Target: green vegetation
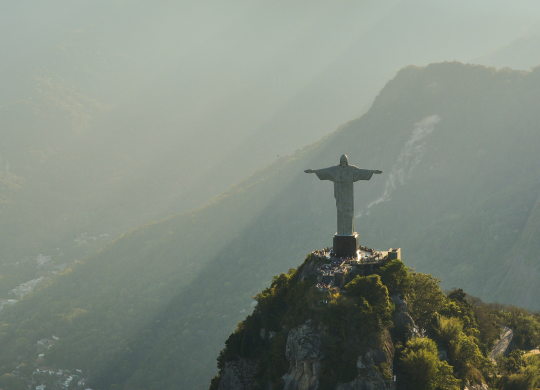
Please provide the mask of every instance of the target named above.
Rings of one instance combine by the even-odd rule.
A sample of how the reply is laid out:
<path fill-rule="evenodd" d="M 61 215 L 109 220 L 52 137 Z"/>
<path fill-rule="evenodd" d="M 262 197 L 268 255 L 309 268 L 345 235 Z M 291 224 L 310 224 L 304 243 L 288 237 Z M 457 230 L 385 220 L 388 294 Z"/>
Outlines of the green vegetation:
<path fill-rule="evenodd" d="M 448 361 L 454 367 L 457 377 L 461 379 L 463 384 L 470 382 L 480 382 L 485 380 L 485 376 L 489 377 L 491 366 L 490 361 L 482 355 L 478 346 L 478 342 L 475 337 L 465 334 L 463 330 L 463 325 L 460 319 L 456 317 L 446 318 L 441 316 L 436 330 L 438 338 L 448 351 Z"/>
<path fill-rule="evenodd" d="M 540 324 L 537 313 L 533 314 L 524 309 L 498 304 L 486 304 L 477 298 L 468 296 L 462 289 L 451 290 L 446 296 L 439 288 L 439 280 L 430 275 L 413 272 L 410 276 L 411 286 L 409 292 L 405 295 L 409 304 L 409 312 L 419 327 L 418 332 L 423 338 L 415 335 L 411 341 L 404 340 L 398 344 L 396 350 L 398 359 L 395 371 L 419 388 L 434 389 L 459 388 L 469 383 L 477 383 L 486 382 L 492 389 L 536 389 L 538 375 L 532 373 L 538 370 L 538 357 L 531 355 L 524 359 L 522 350 L 523 340 L 531 340 L 528 349 L 540 345 L 540 338 L 536 329 Z M 496 366 L 487 358 L 489 352 L 499 337 L 503 326 L 511 327 L 517 336 L 511 345 L 512 351 L 508 358 L 499 355 Z M 414 369 L 414 362 L 421 362 L 429 376 L 422 376 L 420 370 Z M 444 351 L 447 360 L 444 364 L 434 357 L 440 356 L 440 351 Z M 447 364 L 452 370 L 453 378 L 442 379 L 448 372 Z"/>
<path fill-rule="evenodd" d="M 508 307 L 471 302 L 470 310 L 456 297 L 451 305 L 438 286 L 435 277 L 441 277 L 444 290 L 457 286 L 487 301 L 498 301 L 537 310 L 538 243 L 540 180 L 536 155 L 540 147 L 540 69 L 522 72 L 451 63 L 405 68 L 385 86 L 367 114 L 348 123 L 324 139 L 257 172 L 198 210 L 142 226 L 88 257 L 12 307 L 6 307 L 0 317 L 0 374 L 9 373 L 22 361 L 35 362 L 37 340 L 55 335 L 61 339 L 46 353 L 46 365 L 91 370 L 95 381 L 89 387 L 104 388 L 114 385 L 148 389 L 203 388 L 216 373 L 214 358 L 237 323 L 250 313 L 251 296 L 269 286 L 273 276 L 294 266 L 311 249 L 329 246 L 336 223 L 332 188 L 303 173 L 304 169 L 331 166 L 344 151 L 355 164 L 385 172 L 368 183 L 356 183 L 356 206 L 359 212 L 383 194 L 392 167 L 401 168 L 397 160 L 419 121 L 436 113 L 442 119 L 423 139 L 417 166 L 404 164 L 404 184 L 395 181 L 389 200 L 378 203 L 354 222 L 364 245 L 380 249 L 402 246 L 407 265 L 432 276 L 411 275 L 411 292 L 403 292 L 415 321 L 437 342 L 435 313 L 460 319 L 464 335 L 475 337 L 483 357 L 498 336 L 501 324 L 515 323 L 522 350 L 534 344 L 536 330 L 530 314 L 512 314 Z M 40 167 L 18 175 L 26 195 L 16 188 L 10 198 L 16 203 L 3 210 L 2 221 L 18 221 L 23 214 L 44 240 L 31 241 L 29 232 L 5 228 L 0 236 L 4 243 L 19 239 L 23 249 L 26 242 L 37 252 L 54 232 L 66 232 L 66 243 L 78 248 L 71 258 L 83 258 L 87 251 L 73 243 L 73 225 L 64 226 L 66 216 L 49 207 L 37 215 L 33 210 L 45 188 L 59 192 L 58 205 L 70 205 L 77 211 L 82 201 L 106 190 L 95 183 L 100 174 L 108 177 L 106 187 L 115 193 L 113 202 L 103 198 L 103 215 L 89 215 L 90 207 L 71 214 L 81 235 L 90 226 L 116 226 L 117 234 L 139 223 L 160 207 L 161 200 L 180 188 L 171 181 L 155 181 L 140 192 L 133 189 L 139 178 L 156 176 L 156 171 L 125 153 L 114 157 L 126 162 L 124 171 L 111 169 L 101 157 L 111 151 L 99 148 L 111 140 L 108 127 L 101 133 L 73 136 L 95 142 L 93 159 L 77 158 L 81 149 L 66 147 L 74 158 L 46 152 L 21 156 L 20 165 L 8 156 L 14 167 L 40 160 Z M 50 181 L 45 172 L 65 171 L 65 178 L 84 176 L 85 187 L 72 194 L 66 181 Z M 47 126 L 67 135 L 70 128 L 58 114 Z M 134 219 L 124 218 L 129 202 L 142 210 Z M 392 296 L 397 284 L 386 278 L 391 274 L 379 276 Z M 0 285 L 8 280 L 7 268 L 0 268 Z M 12 111 L 33 121 L 23 106 Z M 179 152 L 168 140 L 167 156 Z M 95 161 L 95 170 L 86 171 L 86 161 Z M 174 161 L 164 158 L 163 166 L 177 166 Z M 121 182 L 134 184 L 123 193 Z M 15 286 L 4 284 L 4 292 Z M 28 129 L 40 128 L 29 123 Z"/>
<path fill-rule="evenodd" d="M 536 390 L 540 385 L 540 355 L 533 355 L 523 356 L 523 351 L 517 350 L 513 350 L 508 358 L 500 357 L 497 361 L 497 367 L 502 375 L 496 382 L 499 389 L 506 390 Z"/>
<path fill-rule="evenodd" d="M 390 319 L 394 307 L 389 298 L 387 286 L 383 285 L 378 275 L 362 277 L 358 276 L 346 285 L 347 294 L 343 294 L 336 288 L 324 294 L 316 290 L 316 277 L 312 275 L 302 281 L 298 280 L 304 267 L 313 261 L 310 254 L 301 267 L 273 278 L 272 285 L 254 297 L 258 303 L 254 312 L 238 325 L 236 330 L 228 338 L 218 358 L 218 367 L 221 371 L 228 362 L 242 358 L 259 360 L 258 370 L 253 377 L 262 389 L 266 383 L 271 383 L 274 389 L 279 389 L 281 378 L 290 367 L 285 355 L 285 345 L 289 330 L 305 323 L 309 320 L 310 326 L 316 328 L 321 324 L 327 331 L 322 345 L 324 357 L 321 375 L 323 389 L 333 389 L 338 382 L 352 381 L 357 375 L 356 363 L 359 349 L 373 343 L 366 335 L 380 335 L 381 330 L 391 324 Z M 217 386 L 218 376 L 212 383 L 213 387 Z M 260 329 L 265 329 L 262 338 Z"/>
<path fill-rule="evenodd" d="M 395 307 L 389 297 L 389 290 L 408 298 L 409 311 L 418 326 L 417 330 L 409 329 L 409 336 L 394 334 L 395 343 L 394 372 L 398 378 L 398 389 L 441 390 L 458 390 L 468 384 L 488 383 L 490 388 L 534 390 L 539 377 L 537 370 L 540 359 L 533 355 L 525 357 L 520 349 L 514 349 L 508 358 L 500 356 L 495 366 L 486 356 L 500 334 L 501 327 L 513 321 L 515 334 L 522 334 L 540 344 L 540 337 L 535 336 L 534 330 L 539 323 L 536 317 L 525 310 L 501 305 L 486 304 L 458 289 L 445 294 L 439 288 L 439 280 L 430 275 L 408 271 L 403 261 L 395 260 L 378 270 L 378 274 L 363 277 L 357 276 L 346 285 L 346 295 L 335 289 L 325 293 L 316 292 L 313 275 L 300 283 L 298 276 L 311 260 L 311 254 L 300 268 L 275 277 L 271 285 L 255 297 L 258 303 L 254 313 L 238 324 L 236 331 L 230 335 L 217 361 L 221 374 L 227 363 L 244 358 L 258 363 L 254 379 L 263 388 L 266 383 L 271 383 L 274 389 L 280 389 L 281 378 L 289 368 L 285 353 L 285 346 L 289 330 L 307 322 L 315 329 L 320 325 L 324 326 L 323 357 L 320 375 L 322 389 L 332 389 L 339 383 L 349 382 L 364 371 L 357 369 L 356 362 L 363 348 L 370 344 L 373 335 L 381 335 L 385 328 L 394 328 L 390 319 Z M 220 378 L 220 373 L 211 383 L 211 389 L 217 389 Z M 517 348 L 522 339 L 517 339 L 512 348 Z M 405 293 L 396 285 L 405 288 Z M 386 372 L 383 366 L 379 372 Z"/>
<path fill-rule="evenodd" d="M 29 387 L 27 387 L 27 383 L 26 381 L 16 377 L 11 374 L 6 373 L 0 377 L 0 386 L 7 389 L 12 390 L 25 390 Z"/>
<path fill-rule="evenodd" d="M 381 282 L 388 288 L 388 292 L 391 296 L 399 294 L 404 295 L 409 294 L 411 287 L 411 280 L 409 272 L 404 263 L 401 260 L 397 259 L 391 261 L 376 271 L 379 276 L 380 274 Z"/>
<path fill-rule="evenodd" d="M 401 382 L 410 388 L 421 390 L 430 390 L 434 389 L 441 390 L 460 390 L 460 381 L 453 376 L 452 367 L 446 362 L 439 359 L 437 347 L 434 341 L 428 338 L 414 337 L 407 343 L 405 350 L 402 353 L 400 362 L 404 373 L 404 378 Z"/>
<path fill-rule="evenodd" d="M 394 306 L 389 298 L 387 286 L 383 285 L 378 274 L 364 277 L 357 276 L 349 283 L 345 287 L 347 291 L 346 295 L 336 292 L 330 292 L 327 305 L 323 309 L 321 322 L 328 328 L 328 335 L 323 345 L 324 358 L 321 373 L 321 389 L 333 389 L 338 382 L 351 382 L 357 375 L 356 363 L 359 353 L 359 349 L 369 344 L 366 335 L 376 335 L 381 338 L 380 331 L 391 324 L 390 319 Z"/>
<path fill-rule="evenodd" d="M 411 276 L 411 291 L 405 296 L 409 305 L 409 312 L 415 321 L 416 324 L 420 329 L 429 330 L 429 325 L 433 320 L 445 307 L 447 300 L 439 286 L 440 280 L 429 274 L 413 273 Z"/>

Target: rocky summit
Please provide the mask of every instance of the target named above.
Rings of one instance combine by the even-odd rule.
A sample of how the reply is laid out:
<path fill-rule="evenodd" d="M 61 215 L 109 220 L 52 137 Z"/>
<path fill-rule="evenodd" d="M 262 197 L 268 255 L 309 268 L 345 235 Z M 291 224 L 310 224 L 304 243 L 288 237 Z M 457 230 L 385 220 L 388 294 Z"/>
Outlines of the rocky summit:
<path fill-rule="evenodd" d="M 439 390 L 535 389 L 540 382 L 540 360 L 533 349 L 529 354 L 523 351 L 540 342 L 538 316 L 519 308 L 488 304 L 457 289 L 444 294 L 439 287 L 440 281 L 430 275 L 414 272 L 399 259 L 391 258 L 393 251 L 376 252 L 364 247 L 366 253 L 385 253 L 376 266 L 372 258 L 342 259 L 329 255 L 329 249 L 312 251 L 300 267 L 275 277 L 270 287 L 255 296 L 257 305 L 253 313 L 240 323 L 228 339 L 218 358 L 219 374 L 211 381 L 210 390 L 254 390 L 258 389 L 305 390 Z M 508 336 L 510 327 L 522 335 L 521 341 Z M 530 341 L 526 346 L 523 342 L 524 338 Z M 518 383 L 526 387 L 515 387 Z"/>

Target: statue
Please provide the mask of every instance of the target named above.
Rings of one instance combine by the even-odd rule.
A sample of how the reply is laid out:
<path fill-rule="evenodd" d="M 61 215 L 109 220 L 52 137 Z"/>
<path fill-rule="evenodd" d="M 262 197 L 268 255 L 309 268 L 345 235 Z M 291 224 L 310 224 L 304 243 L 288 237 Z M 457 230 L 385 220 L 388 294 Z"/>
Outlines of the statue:
<path fill-rule="evenodd" d="M 336 237 L 342 236 L 349 237 L 355 236 L 357 244 L 357 235 L 354 231 L 354 207 L 353 182 L 361 180 L 370 180 L 373 174 L 382 174 L 381 170 L 365 170 L 348 164 L 348 160 L 346 155 L 342 155 L 340 159 L 340 165 L 334 166 L 327 168 L 315 170 L 309 169 L 304 171 L 307 173 L 315 173 L 320 180 L 329 180 L 334 182 L 334 196 L 336 200 L 337 212 L 337 232 L 334 241 L 334 247 L 336 247 Z M 343 253 L 351 253 L 350 248 Z M 338 243 L 344 240 L 338 239 Z M 356 246 L 353 252 L 356 253 Z"/>

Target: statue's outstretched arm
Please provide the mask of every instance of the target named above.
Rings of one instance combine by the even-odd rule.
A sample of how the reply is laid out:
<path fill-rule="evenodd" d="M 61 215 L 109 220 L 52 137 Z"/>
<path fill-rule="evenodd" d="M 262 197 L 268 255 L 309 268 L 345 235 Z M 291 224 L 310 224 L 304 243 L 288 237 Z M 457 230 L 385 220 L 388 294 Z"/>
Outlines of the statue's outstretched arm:
<path fill-rule="evenodd" d="M 380 170 L 373 170 L 373 173 L 376 174 L 381 174 L 384 173 Z"/>
<path fill-rule="evenodd" d="M 333 172 L 335 168 L 336 167 L 328 167 L 330 168 L 316 169 L 318 170 L 308 169 L 303 172 L 308 173 L 315 173 L 320 180 L 329 180 L 333 181 L 334 179 Z"/>

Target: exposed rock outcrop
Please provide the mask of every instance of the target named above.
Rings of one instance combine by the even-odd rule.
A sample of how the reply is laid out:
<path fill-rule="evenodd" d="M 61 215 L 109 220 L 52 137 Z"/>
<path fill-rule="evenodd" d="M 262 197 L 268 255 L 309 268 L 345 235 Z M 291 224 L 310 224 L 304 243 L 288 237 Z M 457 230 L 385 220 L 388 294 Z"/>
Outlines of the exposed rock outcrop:
<path fill-rule="evenodd" d="M 321 365 L 321 360 L 324 356 L 322 351 L 321 330 L 312 328 L 309 323 L 289 330 L 286 347 L 286 356 L 289 362 L 290 366 L 289 372 L 283 378 L 285 385 L 283 390 L 314 390 L 318 388 L 319 381 L 318 381 Z"/>
<path fill-rule="evenodd" d="M 392 318 L 392 321 L 396 330 L 400 332 L 404 332 L 408 330 L 412 330 L 415 325 L 414 321 L 407 311 L 407 304 L 399 295 L 395 295 L 391 297 L 396 307 L 396 310 Z"/>
<path fill-rule="evenodd" d="M 481 383 L 483 384 L 467 385 L 464 388 L 464 390 L 489 390 L 489 388 L 486 383 Z"/>
<path fill-rule="evenodd" d="M 299 274 L 298 279 L 301 281 L 312 275 L 316 275 L 317 274 L 317 270 L 321 263 L 321 261 L 318 257 L 314 256 L 313 256 L 311 261 L 305 263 L 302 268 Z"/>
<path fill-rule="evenodd" d="M 395 388 L 393 380 L 393 368 L 394 348 L 390 334 L 386 329 L 381 335 L 372 335 L 380 338 L 380 342 L 377 348 L 369 348 L 362 354 L 358 357 L 357 364 L 358 374 L 354 381 L 347 383 L 342 383 L 337 386 L 335 390 L 392 390 Z"/>
<path fill-rule="evenodd" d="M 499 355 L 505 356 L 508 352 L 513 336 L 514 332 L 510 328 L 504 327 L 502 332 L 500 338 L 494 346 L 490 352 L 489 357 L 492 361 Z"/>
<path fill-rule="evenodd" d="M 286 356 L 289 361 L 290 367 L 289 372 L 283 376 L 284 384 L 284 390 L 315 390 L 319 388 L 321 366 L 324 356 L 322 346 L 325 334 L 323 327 L 314 328 L 308 323 L 291 330 L 288 336 L 286 350 Z M 394 347 L 389 333 L 386 329 L 382 334 L 373 334 L 368 343 L 372 347 L 363 347 L 359 353 L 356 365 L 358 373 L 355 379 L 351 382 L 338 384 L 336 390 L 394 390 L 393 373 L 393 367 Z"/>

